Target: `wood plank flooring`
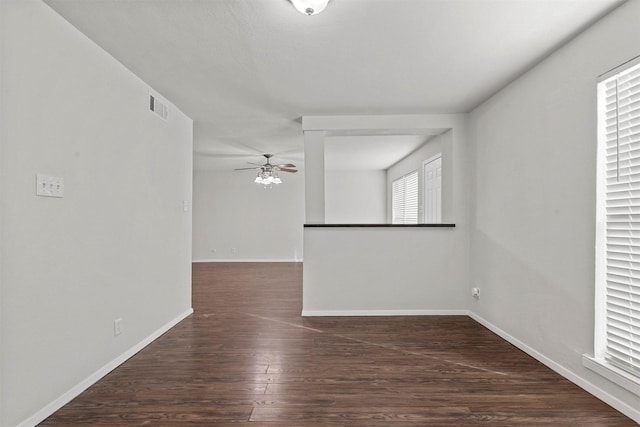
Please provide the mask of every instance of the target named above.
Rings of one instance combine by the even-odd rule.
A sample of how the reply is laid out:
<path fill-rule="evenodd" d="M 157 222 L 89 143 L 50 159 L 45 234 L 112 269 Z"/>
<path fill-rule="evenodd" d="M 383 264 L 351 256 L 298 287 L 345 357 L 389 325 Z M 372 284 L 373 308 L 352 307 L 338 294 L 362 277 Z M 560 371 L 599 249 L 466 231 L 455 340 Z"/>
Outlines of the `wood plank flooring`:
<path fill-rule="evenodd" d="M 201 263 L 193 266 L 193 304 L 196 312 L 43 422 L 41 426 L 64 426 L 75 425 L 110 426 L 148 425 L 153 426 L 340 426 L 367 427 L 390 426 L 632 426 L 637 424 L 550 370 L 465 316 L 397 317 L 300 318 L 302 263 Z"/>

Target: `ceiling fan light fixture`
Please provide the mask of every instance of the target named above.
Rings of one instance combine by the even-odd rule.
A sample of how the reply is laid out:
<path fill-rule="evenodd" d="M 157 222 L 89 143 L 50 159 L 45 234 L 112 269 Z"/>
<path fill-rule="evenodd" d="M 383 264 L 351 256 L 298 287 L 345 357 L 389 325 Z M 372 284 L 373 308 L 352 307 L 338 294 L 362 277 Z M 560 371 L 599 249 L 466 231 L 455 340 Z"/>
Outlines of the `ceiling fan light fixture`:
<path fill-rule="evenodd" d="M 329 0 L 290 0 L 296 9 L 301 13 L 309 16 L 318 14 L 322 12 L 327 6 Z"/>
<path fill-rule="evenodd" d="M 255 177 L 253 182 L 257 184 L 262 184 L 266 190 L 266 188 L 272 188 L 273 184 L 279 184 L 283 183 L 279 176 L 278 172 L 297 173 L 295 165 L 290 163 L 282 164 L 270 164 L 270 158 L 274 156 L 271 154 L 262 154 L 266 159 L 266 163 L 262 165 L 258 165 L 250 162 L 250 164 L 257 165 L 257 167 L 239 168 L 233 169 L 237 171 L 251 169 L 258 170 L 257 176 Z"/>
<path fill-rule="evenodd" d="M 264 185 L 266 189 L 269 188 L 274 184 L 279 184 L 283 181 L 272 171 L 260 171 L 254 181 L 255 183 Z"/>

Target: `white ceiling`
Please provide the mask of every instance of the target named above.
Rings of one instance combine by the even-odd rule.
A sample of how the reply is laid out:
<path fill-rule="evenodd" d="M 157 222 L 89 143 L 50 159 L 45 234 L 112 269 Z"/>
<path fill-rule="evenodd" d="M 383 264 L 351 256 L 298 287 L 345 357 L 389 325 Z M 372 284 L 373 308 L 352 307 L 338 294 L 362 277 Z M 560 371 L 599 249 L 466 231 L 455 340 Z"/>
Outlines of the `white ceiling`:
<path fill-rule="evenodd" d="M 241 167 L 245 161 L 261 161 L 260 153 L 277 153 L 277 160 L 302 164 L 303 140 L 300 117 L 305 115 L 466 113 L 624 0 L 332 0 L 324 13 L 310 17 L 298 13 L 287 0 L 43 0 L 194 120 L 195 169 Z M 362 161 L 386 156 L 370 148 L 357 156 Z M 384 148 L 412 138 L 404 136 L 381 145 L 379 135 L 375 145 Z"/>
<path fill-rule="evenodd" d="M 360 135 L 356 136 L 340 135 L 336 136 L 330 135 L 325 138 L 325 168 L 329 170 L 385 170 L 425 144 L 434 135 Z"/>

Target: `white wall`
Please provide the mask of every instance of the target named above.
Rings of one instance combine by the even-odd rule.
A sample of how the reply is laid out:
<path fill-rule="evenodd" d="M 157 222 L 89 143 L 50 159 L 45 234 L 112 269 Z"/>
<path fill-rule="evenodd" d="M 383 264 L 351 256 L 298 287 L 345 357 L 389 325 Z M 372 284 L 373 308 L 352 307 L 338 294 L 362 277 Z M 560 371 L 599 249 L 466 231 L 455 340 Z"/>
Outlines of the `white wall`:
<path fill-rule="evenodd" d="M 640 54 L 640 1 L 630 1 L 599 22 L 472 112 L 470 133 L 474 136 L 475 163 L 472 244 L 472 284 L 481 288 L 481 299 L 477 302 L 468 299 L 473 312 L 584 386 L 597 387 L 599 395 L 620 408 L 635 408 L 635 412 L 625 411 L 640 422 L 640 398 L 614 386 L 581 365 L 582 354 L 593 352 L 594 302 L 594 266 L 596 171 L 596 80 L 597 76 Z"/>
<path fill-rule="evenodd" d="M 193 240 L 193 259 L 197 261 L 214 260 L 285 261 L 302 260 L 302 231 L 304 220 L 304 171 L 293 174 L 281 174 L 282 183 L 268 190 L 253 182 L 254 176 L 251 171 L 195 171 L 194 176 Z"/>
<path fill-rule="evenodd" d="M 303 316 L 349 315 L 450 314 L 466 313 L 467 303 L 465 296 L 469 288 L 469 186 L 468 177 L 469 165 L 466 115 L 372 116 L 303 118 L 303 128 L 307 121 L 312 129 L 382 129 L 374 126 L 386 126 L 390 129 L 452 129 L 439 137 L 443 155 L 443 167 L 448 169 L 448 220 L 455 223 L 456 228 L 347 227 L 304 227 Z M 310 196 L 323 200 L 328 197 L 328 192 L 316 192 Z M 313 161 L 305 145 L 305 162 Z M 314 151 L 311 155 L 322 155 Z"/>
<path fill-rule="evenodd" d="M 4 240 L 3 234 L 4 214 L 4 192 L 2 183 L 6 181 L 4 166 L 5 162 L 4 153 L 5 136 L 3 98 L 4 89 L 3 78 L 4 58 L 3 54 L 4 50 L 4 33 L 1 29 L 5 26 L 4 19 L 4 8 L 2 4 L 4 0 L 0 0 L 0 322 L 4 323 L 4 272 L 3 247 L 2 243 Z M 3 367 L 5 358 L 2 350 L 4 347 L 3 329 L 0 323 L 0 423 L 2 423 L 2 415 L 4 412 L 5 397 L 3 387 L 4 381 Z"/>
<path fill-rule="evenodd" d="M 387 222 L 386 213 L 386 198 L 387 194 L 386 183 L 386 171 L 382 170 L 328 170 L 325 175 L 325 222 L 337 224 L 372 223 L 382 224 Z"/>
<path fill-rule="evenodd" d="M 191 212 L 183 212 L 183 201 L 191 201 L 192 121 L 171 104 L 168 123 L 147 112 L 147 86 L 39 0 L 6 0 L 2 2 L 2 146 L 0 190 L 2 202 L 0 283 L 2 287 L 0 338 L 2 342 L 1 376 L 2 426 L 33 425 L 56 409 L 148 339 L 191 312 Z M 35 175 L 39 172 L 65 177 L 65 196 L 61 199 L 35 197 Z M 114 319 L 123 318 L 123 334 L 114 337 Z"/>
<path fill-rule="evenodd" d="M 452 141 L 452 132 L 448 131 L 443 134 L 436 136 L 405 158 L 401 160 L 388 169 L 387 176 L 386 189 L 388 196 L 386 214 L 390 223 L 392 220 L 392 207 L 391 198 L 393 181 L 413 171 L 418 170 L 419 196 L 419 222 L 423 222 L 424 200 L 423 193 L 423 162 L 439 154 L 442 154 L 442 163 L 443 167 L 442 178 L 442 222 L 453 222 L 454 214 L 452 211 L 452 205 L 454 188 L 453 184 Z"/>
<path fill-rule="evenodd" d="M 303 316 L 458 314 L 466 314 L 464 292 L 468 282 L 467 251 L 468 239 L 465 232 L 452 228 L 391 228 L 387 227 L 321 228 L 306 227 L 305 232 L 305 254 L 303 290 Z"/>

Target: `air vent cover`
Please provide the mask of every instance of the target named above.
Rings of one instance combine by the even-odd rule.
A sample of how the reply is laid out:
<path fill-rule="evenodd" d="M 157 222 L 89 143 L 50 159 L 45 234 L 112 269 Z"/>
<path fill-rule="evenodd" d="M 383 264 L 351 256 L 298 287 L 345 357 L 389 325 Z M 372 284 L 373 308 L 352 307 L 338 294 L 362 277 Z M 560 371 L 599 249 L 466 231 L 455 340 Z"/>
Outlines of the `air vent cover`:
<path fill-rule="evenodd" d="M 149 110 L 154 113 L 163 120 L 167 121 L 168 115 L 168 107 L 166 101 L 159 99 L 156 95 L 149 93 Z"/>

